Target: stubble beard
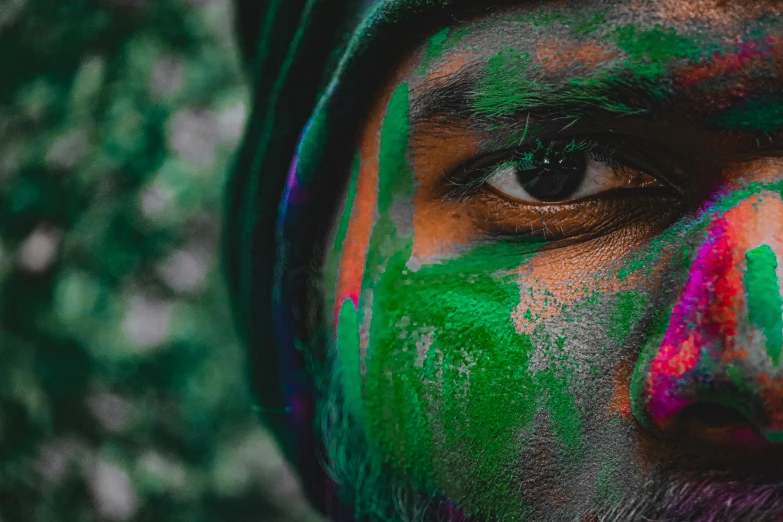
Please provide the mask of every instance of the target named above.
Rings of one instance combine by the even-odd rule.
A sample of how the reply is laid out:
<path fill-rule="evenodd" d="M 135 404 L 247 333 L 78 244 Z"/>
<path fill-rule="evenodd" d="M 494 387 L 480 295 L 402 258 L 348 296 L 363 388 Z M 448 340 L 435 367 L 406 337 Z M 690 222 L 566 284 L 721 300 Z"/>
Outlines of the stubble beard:
<path fill-rule="evenodd" d="M 407 483 L 397 479 L 371 445 L 345 405 L 339 371 L 333 370 L 321 390 L 316 426 L 322 437 L 324 451 L 323 464 L 338 493 L 341 510 L 352 520 L 367 522 L 506 522 L 503 517 L 478 519 L 465 517 L 463 512 L 445 499 L 427 496 Z M 729 472 L 688 472 L 661 469 L 639 489 L 609 503 L 598 504 L 580 513 L 567 514 L 555 509 L 539 508 L 529 522 L 629 522 L 633 521 L 656 522 L 783 522 L 783 478 L 763 479 L 750 475 L 741 477 Z M 332 522 L 348 522 L 336 517 Z"/>

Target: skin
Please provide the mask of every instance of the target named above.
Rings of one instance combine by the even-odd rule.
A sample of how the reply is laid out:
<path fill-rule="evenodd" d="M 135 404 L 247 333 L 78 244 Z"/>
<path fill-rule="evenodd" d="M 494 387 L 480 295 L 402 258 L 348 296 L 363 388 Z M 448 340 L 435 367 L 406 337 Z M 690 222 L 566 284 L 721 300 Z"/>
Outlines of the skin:
<path fill-rule="evenodd" d="M 461 17 L 406 53 L 377 97 L 363 126 L 342 212 L 335 219 L 335 245 L 326 256 L 324 274 L 334 358 L 331 395 L 340 395 L 341 417 L 326 439 L 327 455 L 345 501 L 358 517 L 397 520 L 414 517 L 414 504 L 448 519 L 495 520 L 770 520 L 783 518 L 780 444 L 783 440 L 782 300 L 783 192 L 783 111 L 783 20 L 779 1 L 755 1 L 739 10 L 734 2 L 703 1 L 653 2 L 620 0 L 611 4 L 543 2 Z M 573 201 L 533 202 L 510 196 L 488 182 L 466 182 L 505 158 L 552 143 L 617 140 L 644 145 L 619 149 L 612 177 L 594 193 Z M 462 107 L 436 102 L 436 92 L 455 92 L 463 76 L 472 78 Z M 639 84 L 650 96 L 626 100 L 612 88 Z M 404 500 L 402 507 L 382 500 L 394 491 Z M 358 465 L 348 456 L 362 452 Z"/>

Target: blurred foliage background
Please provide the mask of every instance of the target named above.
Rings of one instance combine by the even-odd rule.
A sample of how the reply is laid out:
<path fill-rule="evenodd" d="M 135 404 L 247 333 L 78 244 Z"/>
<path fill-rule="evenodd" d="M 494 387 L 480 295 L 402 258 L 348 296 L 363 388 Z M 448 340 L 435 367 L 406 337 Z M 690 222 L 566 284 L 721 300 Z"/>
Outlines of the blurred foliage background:
<path fill-rule="evenodd" d="M 242 134 L 249 101 L 233 31 L 229 0 L 0 0 L 0 375 L 0 521 L 234 521 L 317 520 L 301 502 L 297 484 L 256 419 L 246 379 L 243 354 L 235 337 L 218 264 L 223 179 Z"/>

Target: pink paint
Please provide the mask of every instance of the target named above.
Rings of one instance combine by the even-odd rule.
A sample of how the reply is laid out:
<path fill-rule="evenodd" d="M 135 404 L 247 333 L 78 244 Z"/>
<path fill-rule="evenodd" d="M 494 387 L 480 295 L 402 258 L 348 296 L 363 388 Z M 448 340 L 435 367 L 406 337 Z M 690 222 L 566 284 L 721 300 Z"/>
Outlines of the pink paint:
<path fill-rule="evenodd" d="M 696 258 L 691 266 L 687 283 L 674 309 L 664 338 L 653 360 L 645 386 L 648 411 L 654 422 L 662 427 L 670 422 L 676 414 L 696 400 L 692 393 L 682 393 L 682 389 L 692 383 L 700 362 L 705 356 L 717 360 L 724 349 L 734 341 L 737 329 L 737 310 L 736 299 L 743 289 L 734 249 L 734 236 L 728 217 L 724 215 L 714 220 Z"/>
<path fill-rule="evenodd" d="M 740 43 L 736 52 L 716 53 L 695 66 L 677 74 L 675 82 L 685 86 L 692 86 L 724 75 L 738 72 L 754 63 L 764 64 L 768 66 L 770 57 L 778 62 L 782 55 L 780 48 L 781 38 L 770 36 L 759 42 L 752 41 Z"/>
<path fill-rule="evenodd" d="M 359 301 L 359 297 L 358 292 L 353 292 L 348 294 L 340 296 L 337 296 L 333 317 L 333 324 L 334 332 L 337 333 L 339 325 L 339 317 L 341 308 L 345 301 L 350 300 L 353 306 L 353 310 L 358 313 Z"/>
<path fill-rule="evenodd" d="M 770 448 L 773 445 L 762 437 L 750 424 L 741 424 L 736 426 L 735 426 L 730 430 L 729 437 L 731 443 L 753 450 L 761 450 Z"/>

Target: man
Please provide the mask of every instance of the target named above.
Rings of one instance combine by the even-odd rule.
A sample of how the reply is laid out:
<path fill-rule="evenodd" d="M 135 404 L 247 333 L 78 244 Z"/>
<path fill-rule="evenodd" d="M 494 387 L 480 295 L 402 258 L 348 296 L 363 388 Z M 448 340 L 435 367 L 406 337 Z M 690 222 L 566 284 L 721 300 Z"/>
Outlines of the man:
<path fill-rule="evenodd" d="M 777 1 L 661 0 L 479 2 L 391 0 L 353 6 L 345 2 L 268 3 L 253 36 L 258 102 L 234 181 L 229 237 L 229 265 L 239 318 L 253 353 L 262 413 L 299 469 L 313 501 L 324 505 L 333 520 L 646 520 L 689 521 L 783 520 L 783 324 L 779 254 L 783 246 L 783 4 Z"/>

